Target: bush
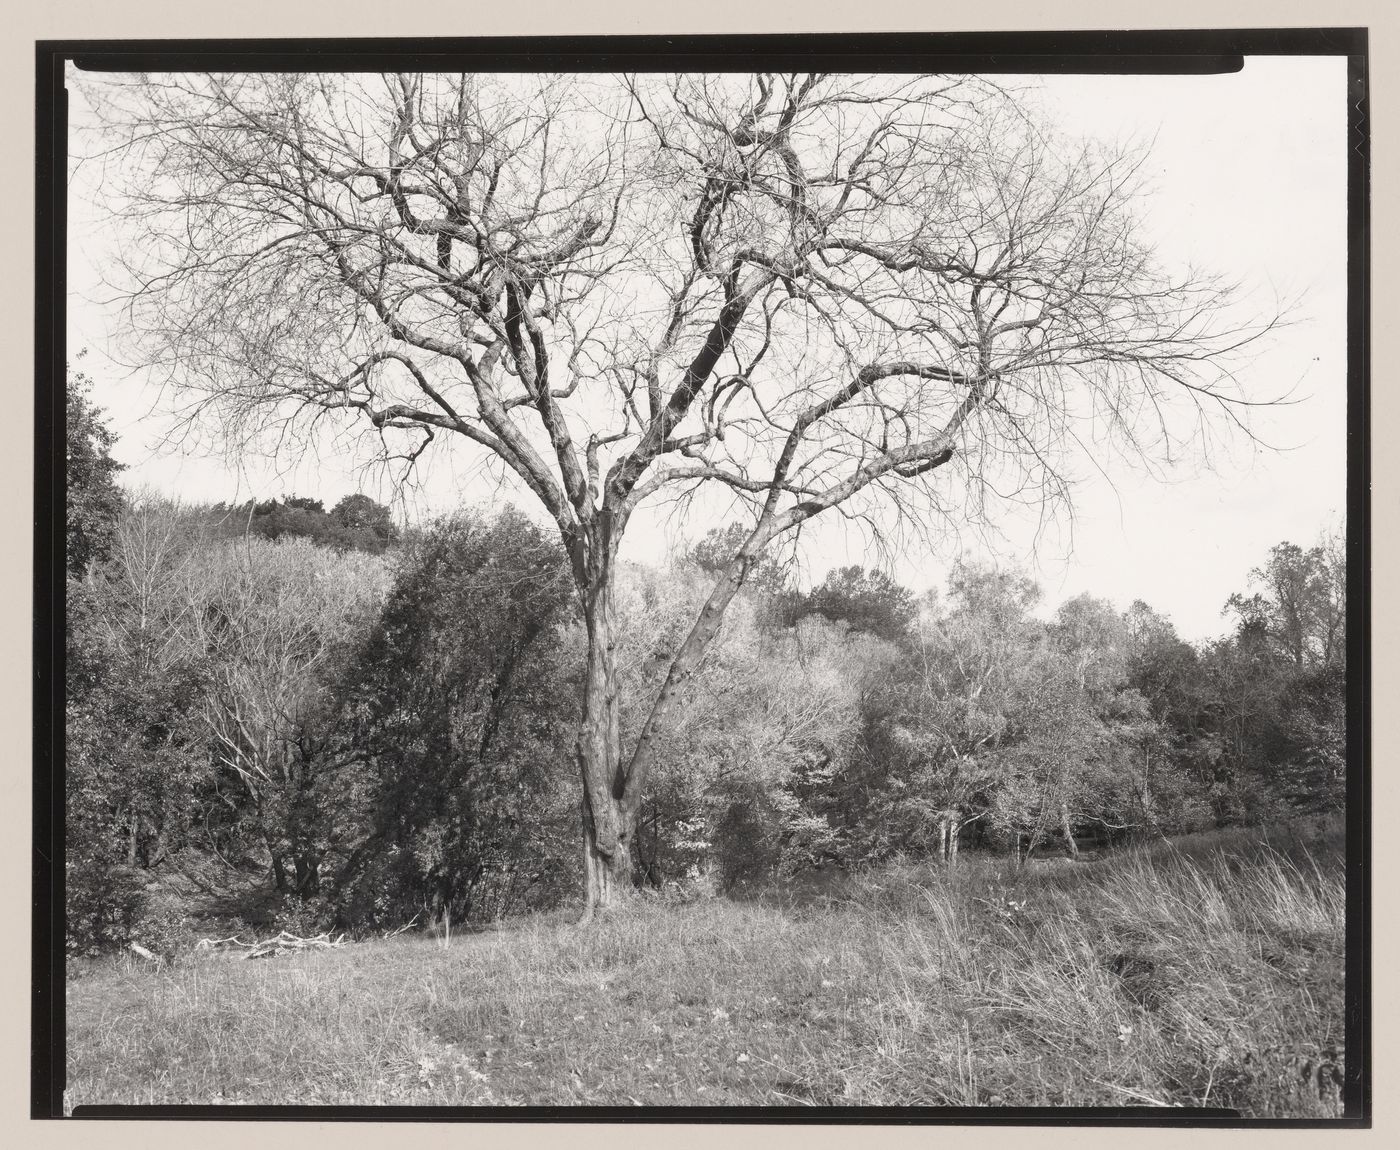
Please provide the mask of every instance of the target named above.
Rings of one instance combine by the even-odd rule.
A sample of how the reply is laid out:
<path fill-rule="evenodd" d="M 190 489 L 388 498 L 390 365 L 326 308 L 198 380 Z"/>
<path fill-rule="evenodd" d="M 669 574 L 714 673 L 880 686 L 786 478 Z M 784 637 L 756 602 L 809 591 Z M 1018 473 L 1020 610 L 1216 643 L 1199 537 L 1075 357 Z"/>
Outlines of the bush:
<path fill-rule="evenodd" d="M 127 945 L 134 937 L 134 928 L 139 916 L 142 894 L 141 874 L 138 870 L 115 863 L 101 852 L 88 849 L 70 839 L 66 854 L 66 949 L 68 954 L 86 956 Z"/>

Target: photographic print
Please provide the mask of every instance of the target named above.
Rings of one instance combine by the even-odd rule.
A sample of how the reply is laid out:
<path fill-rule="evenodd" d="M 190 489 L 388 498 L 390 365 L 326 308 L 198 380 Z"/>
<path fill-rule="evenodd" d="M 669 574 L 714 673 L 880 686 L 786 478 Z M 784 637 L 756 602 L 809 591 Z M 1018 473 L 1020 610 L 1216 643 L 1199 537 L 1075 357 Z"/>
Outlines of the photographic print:
<path fill-rule="evenodd" d="M 1347 430 L 1363 413 L 1365 194 L 1355 159 L 1364 32 L 1250 52 L 1178 37 L 1129 58 L 1094 46 L 961 58 L 959 38 L 828 38 L 648 52 L 623 40 L 473 53 L 459 41 L 239 55 L 239 46 L 55 47 L 54 220 L 66 267 L 53 343 L 53 507 L 67 527 L 53 574 L 63 635 L 51 805 L 60 809 L 50 945 L 65 1000 L 54 1071 L 64 1113 L 191 1107 L 222 1117 L 295 1106 L 358 1114 L 572 1108 L 670 1114 L 981 1116 L 1358 1123 L 1366 1019 L 1354 878 L 1367 832 L 1353 600 L 1365 592 L 1363 470 Z"/>

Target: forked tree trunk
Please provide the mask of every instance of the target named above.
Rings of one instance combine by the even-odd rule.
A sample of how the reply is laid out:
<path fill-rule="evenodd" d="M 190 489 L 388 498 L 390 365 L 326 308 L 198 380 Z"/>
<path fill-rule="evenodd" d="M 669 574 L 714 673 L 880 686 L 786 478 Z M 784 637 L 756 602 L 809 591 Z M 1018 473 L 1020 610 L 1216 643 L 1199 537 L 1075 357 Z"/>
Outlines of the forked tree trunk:
<path fill-rule="evenodd" d="M 677 654 L 644 723 L 633 751 L 625 762 L 621 755 L 613 609 L 613 554 L 603 538 L 594 543 L 601 550 L 580 563 L 588 653 L 577 751 L 583 786 L 583 825 L 586 903 L 581 922 L 589 922 L 596 908 L 612 906 L 635 891 L 634 859 L 641 796 L 655 759 L 657 739 L 676 703 L 720 629 L 725 610 L 745 580 L 757 550 L 766 539 L 754 538 L 726 568 Z"/>
<path fill-rule="evenodd" d="M 596 830 L 586 811 L 584 825 L 584 849 L 586 900 L 585 921 L 595 908 L 607 909 L 624 900 L 636 888 L 633 876 L 632 839 L 630 835 L 618 834 L 610 851 L 605 851 Z M 625 822 L 625 815 L 618 811 L 619 823 Z"/>
<path fill-rule="evenodd" d="M 588 921 L 596 908 L 609 908 L 625 898 L 634 888 L 632 850 L 637 821 L 636 788 L 629 788 L 622 769 L 620 740 L 611 572 L 606 570 L 584 603 L 588 646 L 587 662 L 577 752 L 583 790 L 582 818 L 585 885 L 585 906 L 583 921 Z"/>

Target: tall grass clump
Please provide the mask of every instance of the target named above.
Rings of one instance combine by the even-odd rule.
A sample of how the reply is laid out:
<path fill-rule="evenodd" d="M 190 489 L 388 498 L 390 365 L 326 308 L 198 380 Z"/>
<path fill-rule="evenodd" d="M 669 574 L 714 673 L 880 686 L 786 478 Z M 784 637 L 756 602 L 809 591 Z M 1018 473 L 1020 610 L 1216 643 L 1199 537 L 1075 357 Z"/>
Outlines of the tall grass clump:
<path fill-rule="evenodd" d="M 880 876 L 862 881 L 859 899 L 886 923 L 880 932 L 895 994 L 883 996 L 869 1044 L 874 1051 L 919 1018 L 917 1049 L 932 1061 L 872 1059 L 864 1092 L 887 1102 L 908 1098 L 951 1103 L 1219 1105 L 1259 1116 L 1336 1115 L 1343 1060 L 1344 891 L 1341 849 L 1333 842 L 1289 839 L 1276 848 L 1265 838 L 1238 837 L 1137 849 L 1093 865 L 1062 864 L 1020 869 L 975 864 L 933 876 Z"/>

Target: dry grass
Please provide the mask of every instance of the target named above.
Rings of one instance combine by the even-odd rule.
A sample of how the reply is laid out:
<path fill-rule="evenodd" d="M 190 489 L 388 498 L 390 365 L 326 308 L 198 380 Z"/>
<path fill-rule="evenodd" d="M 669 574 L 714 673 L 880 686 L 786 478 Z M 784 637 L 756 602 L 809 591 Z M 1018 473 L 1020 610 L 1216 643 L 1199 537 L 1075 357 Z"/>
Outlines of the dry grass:
<path fill-rule="evenodd" d="M 160 974 L 120 961 L 90 964 L 69 982 L 69 1083 L 71 1103 L 606 1104 L 849 1105 L 1214 1105 L 1261 1117 L 1336 1117 L 1342 1046 L 1344 892 L 1338 827 L 1261 837 L 1200 837 L 1095 863 L 1012 868 L 968 857 L 952 872 L 905 867 L 854 878 L 817 901 L 632 905 L 581 931 L 544 916 L 442 944 L 409 936 L 268 960 L 190 959 Z"/>

